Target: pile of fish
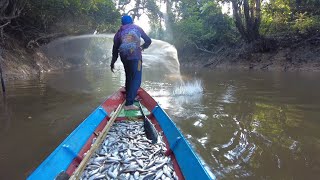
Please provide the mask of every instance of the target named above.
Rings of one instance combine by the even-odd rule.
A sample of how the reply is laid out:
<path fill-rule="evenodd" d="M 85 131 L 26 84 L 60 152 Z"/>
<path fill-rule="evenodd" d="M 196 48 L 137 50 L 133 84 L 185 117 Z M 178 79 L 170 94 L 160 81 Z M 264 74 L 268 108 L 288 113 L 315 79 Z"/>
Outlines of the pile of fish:
<path fill-rule="evenodd" d="M 179 179 L 174 171 L 172 162 L 170 158 L 164 155 L 167 149 L 160 135 L 156 144 L 151 144 L 151 141 L 146 138 L 142 121 L 128 121 L 124 122 L 116 122 L 111 128 L 105 140 L 88 163 L 80 179 L 123 179 L 134 180 L 157 179 Z"/>

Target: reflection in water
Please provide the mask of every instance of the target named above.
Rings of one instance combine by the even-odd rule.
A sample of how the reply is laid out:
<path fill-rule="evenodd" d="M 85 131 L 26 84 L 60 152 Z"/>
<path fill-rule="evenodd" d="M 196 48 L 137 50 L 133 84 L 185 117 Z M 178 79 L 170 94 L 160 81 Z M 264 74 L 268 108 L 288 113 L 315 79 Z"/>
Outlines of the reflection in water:
<path fill-rule="evenodd" d="M 7 133 L 9 131 L 11 124 L 11 111 L 12 110 L 8 109 L 7 98 L 5 93 L 3 93 L 2 96 L 2 104 L 0 104 L 0 112 L 1 110 L 0 114 L 4 114 L 1 116 L 0 117 L 0 134 L 5 133 Z"/>

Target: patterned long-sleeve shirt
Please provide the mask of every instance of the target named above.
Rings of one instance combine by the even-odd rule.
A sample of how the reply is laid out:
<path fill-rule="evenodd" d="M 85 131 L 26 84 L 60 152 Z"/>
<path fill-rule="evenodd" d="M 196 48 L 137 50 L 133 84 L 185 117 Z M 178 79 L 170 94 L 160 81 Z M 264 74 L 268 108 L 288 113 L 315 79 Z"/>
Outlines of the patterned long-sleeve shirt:
<path fill-rule="evenodd" d="M 148 48 L 151 43 L 151 39 L 147 36 L 143 29 L 136 25 L 132 24 L 127 24 L 129 25 L 123 25 L 118 31 L 115 35 L 114 38 L 113 50 L 112 51 L 113 61 L 116 61 L 118 57 L 119 53 L 122 60 L 142 60 L 141 48 L 140 45 L 141 41 L 140 38 L 141 38 L 146 42 L 141 47 L 145 49 Z"/>

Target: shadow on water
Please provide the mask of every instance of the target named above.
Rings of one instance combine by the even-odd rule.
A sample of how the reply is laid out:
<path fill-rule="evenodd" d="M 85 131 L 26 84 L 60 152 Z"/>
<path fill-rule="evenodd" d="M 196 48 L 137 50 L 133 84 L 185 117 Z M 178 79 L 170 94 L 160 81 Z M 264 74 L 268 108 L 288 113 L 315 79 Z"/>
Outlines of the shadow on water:
<path fill-rule="evenodd" d="M 11 125 L 11 111 L 8 107 L 6 93 L 3 93 L 2 96 L 2 103 L 0 107 L 0 110 L 2 110 L 2 113 L 0 114 L 3 114 L 0 118 L 1 119 L 0 122 L 1 123 L 0 128 L 0 134 L 4 133 L 8 133 L 9 130 Z"/>

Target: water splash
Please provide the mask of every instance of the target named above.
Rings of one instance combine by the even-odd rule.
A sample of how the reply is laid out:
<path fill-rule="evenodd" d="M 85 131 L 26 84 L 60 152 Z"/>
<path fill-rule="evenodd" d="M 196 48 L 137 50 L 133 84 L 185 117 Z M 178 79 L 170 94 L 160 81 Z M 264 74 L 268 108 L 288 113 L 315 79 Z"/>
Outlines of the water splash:
<path fill-rule="evenodd" d="M 176 96 L 189 96 L 201 94 L 203 93 L 202 81 L 200 80 L 193 80 L 195 81 L 185 82 L 187 83 L 183 82 L 181 84 L 176 86 L 173 91 L 173 95 Z"/>

